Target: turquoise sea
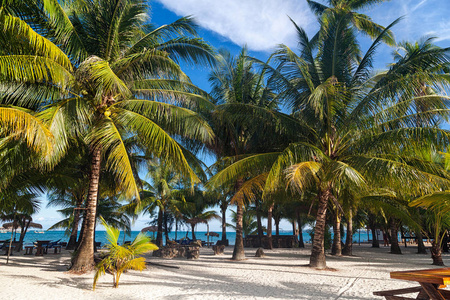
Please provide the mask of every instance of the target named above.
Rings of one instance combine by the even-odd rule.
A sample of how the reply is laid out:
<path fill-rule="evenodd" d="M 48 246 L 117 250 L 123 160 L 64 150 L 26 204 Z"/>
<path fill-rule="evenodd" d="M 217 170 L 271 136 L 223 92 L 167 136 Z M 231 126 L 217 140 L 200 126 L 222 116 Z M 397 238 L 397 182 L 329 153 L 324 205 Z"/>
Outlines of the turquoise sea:
<path fill-rule="evenodd" d="M 64 235 L 64 231 L 43 231 L 43 233 L 38 233 L 41 231 L 29 230 L 25 237 L 25 244 L 30 244 L 38 240 L 49 240 L 54 241 L 61 240 L 61 242 L 68 242 L 69 237 Z M 366 231 L 362 231 L 359 233 L 354 234 L 353 239 L 355 243 L 359 242 L 363 243 L 368 241 L 368 235 Z M 123 241 L 132 241 L 140 231 L 132 231 L 130 236 L 125 236 L 125 240 L 122 232 L 119 238 L 119 243 L 123 243 Z M 102 243 L 102 245 L 107 242 L 105 231 L 96 231 L 96 241 Z M 171 239 L 179 239 L 186 236 L 186 231 L 179 231 L 178 233 L 172 232 L 169 235 Z M 234 245 L 236 235 L 235 232 L 227 232 L 227 237 L 229 241 L 230 245 Z M 206 232 L 202 231 L 198 231 L 196 234 L 196 238 L 206 241 L 207 239 Z M 305 242 L 310 242 L 311 238 L 308 230 L 303 231 L 303 238 Z M 7 233 L 0 233 L 0 240 L 5 240 L 11 238 L 11 232 Z M 218 237 L 210 237 L 210 241 L 215 242 L 221 238 L 221 232 L 217 232 L 220 236 Z M 292 231 L 281 231 L 280 235 L 292 235 Z M 188 232 L 188 237 L 192 238 L 191 232 Z M 148 236 L 152 237 L 153 233 L 147 233 Z M 19 233 L 15 236 L 19 239 Z M 345 239 L 344 235 L 343 239 Z"/>

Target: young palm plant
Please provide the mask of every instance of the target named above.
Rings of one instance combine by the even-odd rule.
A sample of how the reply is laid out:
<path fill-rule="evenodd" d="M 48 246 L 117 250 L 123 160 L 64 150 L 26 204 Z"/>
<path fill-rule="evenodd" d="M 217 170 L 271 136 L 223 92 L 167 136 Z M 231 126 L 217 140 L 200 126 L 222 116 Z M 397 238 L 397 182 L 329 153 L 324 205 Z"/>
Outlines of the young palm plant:
<path fill-rule="evenodd" d="M 106 230 L 107 238 L 110 244 L 107 244 L 108 252 L 96 266 L 96 271 L 94 276 L 93 289 L 94 291 L 99 277 L 103 275 L 107 272 L 111 273 L 113 277 L 113 285 L 116 289 L 118 287 L 120 278 L 123 273 L 128 270 L 137 270 L 141 271 L 146 268 L 145 258 L 139 256 L 153 250 L 158 250 L 157 246 L 151 243 L 149 238 L 144 233 L 139 233 L 137 237 L 133 240 L 131 244 L 122 246 L 118 245 L 118 240 L 120 232 L 118 229 L 108 225 L 102 217 L 101 221 Z"/>
<path fill-rule="evenodd" d="M 90 150 L 90 178 L 86 203 L 85 226 L 83 226 L 82 240 L 71 270 L 80 271 L 93 269 L 93 244 L 98 190 L 102 165 L 115 175 L 116 185 L 126 199 L 139 198 L 139 190 L 124 140 L 133 137 L 140 141 L 148 153 L 170 162 L 193 183 L 199 181 L 187 162 L 183 149 L 173 136 L 209 143 L 213 137 L 212 129 L 199 115 L 188 108 L 200 110 L 211 106 L 204 93 L 194 86 L 180 68 L 178 62 L 182 60 L 192 64 L 202 63 L 207 64 L 214 62 L 212 48 L 196 36 L 195 26 L 191 18 L 182 18 L 171 24 L 155 28 L 149 24 L 147 1 L 137 0 L 116 1 L 112 0 L 90 1 L 72 1 L 30 0 L 25 3 L 21 1 L 10 1 L 9 10 L 18 11 L 18 15 L 29 24 L 15 18 L 28 33 L 34 28 L 43 35 L 33 39 L 21 31 L 21 41 L 29 48 L 38 41 L 48 46 L 49 52 L 33 48 L 25 54 L 5 42 L 11 40 L 7 32 L 0 40 L 5 48 L 18 55 L 4 55 L 0 61 L 0 77 L 7 85 L 5 99 L 20 98 L 22 107 L 27 107 L 39 100 L 34 116 L 49 129 L 52 139 L 52 151 L 44 160 L 53 164 L 61 158 L 66 150 L 71 136 L 77 136 L 84 139 Z M 11 30 L 15 31 L 17 27 L 11 26 Z"/>

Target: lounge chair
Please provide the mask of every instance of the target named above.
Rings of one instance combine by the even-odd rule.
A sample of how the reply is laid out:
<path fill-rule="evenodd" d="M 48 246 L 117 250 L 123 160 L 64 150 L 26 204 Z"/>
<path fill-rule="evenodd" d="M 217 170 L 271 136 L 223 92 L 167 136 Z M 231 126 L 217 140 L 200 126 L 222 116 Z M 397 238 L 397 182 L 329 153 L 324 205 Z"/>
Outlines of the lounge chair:
<path fill-rule="evenodd" d="M 192 240 L 188 238 L 184 238 L 179 241 L 181 241 L 180 244 L 183 245 L 190 245 L 190 244 Z"/>

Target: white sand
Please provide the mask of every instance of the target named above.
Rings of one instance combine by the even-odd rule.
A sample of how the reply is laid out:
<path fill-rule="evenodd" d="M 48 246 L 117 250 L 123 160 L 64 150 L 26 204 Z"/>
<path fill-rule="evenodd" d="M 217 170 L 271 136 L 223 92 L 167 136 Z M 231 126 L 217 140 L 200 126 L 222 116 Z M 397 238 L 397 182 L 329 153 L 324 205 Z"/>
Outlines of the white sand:
<path fill-rule="evenodd" d="M 238 262 L 230 261 L 232 247 L 228 247 L 223 256 L 214 256 L 211 248 L 202 248 L 200 258 L 196 260 L 175 259 L 169 260 L 147 256 L 147 261 L 173 266 L 179 266 L 179 269 L 151 266 L 143 272 L 131 271 L 122 276 L 119 288 L 112 288 L 112 276 L 108 274 L 100 278 L 96 291 L 92 291 L 93 273 L 78 276 L 65 273 L 69 258 L 69 253 L 63 250 L 63 254 L 49 254 L 42 257 L 18 255 L 13 255 L 7 266 L 5 256 L 0 256 L 0 299 L 124 299 L 128 300 L 137 299 L 384 299 L 372 295 L 373 291 L 416 286 L 416 283 L 389 279 L 389 272 L 396 270 L 403 270 L 432 268 L 430 255 L 416 254 L 416 247 L 411 246 L 407 248 L 402 247 L 403 255 L 389 255 L 387 246 L 375 250 L 366 245 L 354 246 L 354 257 L 337 257 L 327 256 L 327 266 L 336 270 L 318 271 L 305 266 L 309 261 L 310 249 L 283 249 L 265 250 L 266 258 L 254 258 L 256 249 L 246 249 L 247 260 Z M 449 263 L 450 256 L 444 254 L 444 262 Z"/>

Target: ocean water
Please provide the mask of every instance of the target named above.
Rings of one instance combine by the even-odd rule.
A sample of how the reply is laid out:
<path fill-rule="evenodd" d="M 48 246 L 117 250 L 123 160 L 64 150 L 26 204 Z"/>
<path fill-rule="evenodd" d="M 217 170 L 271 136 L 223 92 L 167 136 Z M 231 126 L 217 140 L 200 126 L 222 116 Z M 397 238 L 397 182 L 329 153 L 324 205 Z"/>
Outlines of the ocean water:
<path fill-rule="evenodd" d="M 24 241 L 25 244 L 31 244 L 37 240 L 45 240 L 66 242 L 69 240 L 69 236 L 65 236 L 64 231 L 43 231 L 43 233 L 33 230 L 29 230 L 26 235 Z M 353 235 L 353 240 L 355 243 L 362 242 L 360 243 L 368 242 L 369 238 L 367 231 L 361 231 Z M 170 239 L 179 239 L 187 236 L 192 239 L 192 232 L 178 231 L 177 233 L 173 232 L 169 233 Z M 138 235 L 139 231 L 132 231 L 130 236 L 126 235 L 125 239 L 122 231 L 118 239 L 120 244 L 126 241 L 131 241 Z M 107 243 L 106 232 L 104 231 L 96 231 L 96 241 L 101 243 L 102 245 Z M 234 245 L 236 234 L 235 232 L 227 232 L 227 238 L 229 241 L 230 245 Z M 198 231 L 195 238 L 207 241 L 206 231 Z M 303 230 L 303 238 L 305 242 L 309 243 L 312 241 L 308 230 Z M 11 238 L 11 232 L 7 233 L 0 233 L 0 240 L 5 240 Z M 219 237 L 210 237 L 210 241 L 215 242 L 221 239 L 221 233 L 219 232 Z M 292 231 L 281 231 L 280 235 L 293 235 Z M 156 237 L 156 233 L 149 233 L 146 234 L 150 237 Z M 19 239 L 20 234 L 18 232 L 15 238 Z M 342 240 L 345 241 L 345 235 Z M 273 234 L 275 234 L 274 230 Z"/>

